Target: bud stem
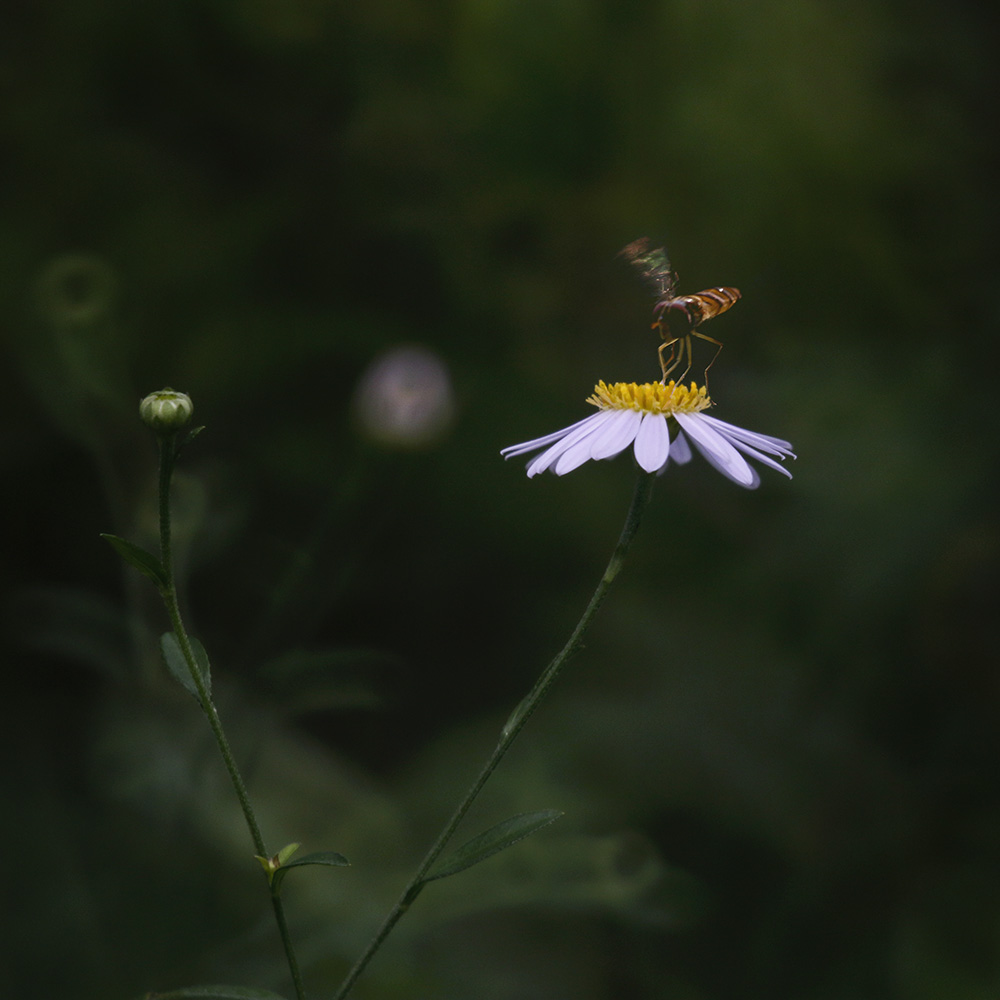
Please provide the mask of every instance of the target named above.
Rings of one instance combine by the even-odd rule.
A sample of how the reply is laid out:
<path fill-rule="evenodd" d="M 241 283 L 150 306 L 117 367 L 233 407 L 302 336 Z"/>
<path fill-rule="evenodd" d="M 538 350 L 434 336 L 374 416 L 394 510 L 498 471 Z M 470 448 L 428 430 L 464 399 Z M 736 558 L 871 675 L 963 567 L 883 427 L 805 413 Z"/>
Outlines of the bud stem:
<path fill-rule="evenodd" d="M 159 491 L 160 556 L 165 578 L 161 592 L 170 622 L 198 693 L 198 699 L 209 723 L 238 799 L 257 855 L 261 857 L 269 857 L 246 787 L 225 733 L 219 715 L 199 669 L 180 612 L 173 573 L 171 533 L 170 489 L 174 466 L 178 451 L 177 432 L 158 435 L 160 452 Z M 270 892 L 274 914 L 298 1000 L 305 1000 L 305 991 L 279 894 L 272 886 Z"/>

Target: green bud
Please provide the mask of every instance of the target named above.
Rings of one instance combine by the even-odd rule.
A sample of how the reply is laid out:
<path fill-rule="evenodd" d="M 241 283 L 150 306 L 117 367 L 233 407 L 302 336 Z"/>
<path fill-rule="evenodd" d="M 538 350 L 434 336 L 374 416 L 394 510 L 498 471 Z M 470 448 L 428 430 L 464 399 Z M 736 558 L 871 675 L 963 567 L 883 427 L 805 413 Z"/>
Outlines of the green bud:
<path fill-rule="evenodd" d="M 283 865 L 299 848 L 301 844 L 293 842 L 288 844 L 279 851 L 276 856 L 279 865 Z"/>
<path fill-rule="evenodd" d="M 189 423 L 193 414 L 193 403 L 188 395 L 166 388 L 145 397 L 140 404 L 140 416 L 144 423 L 158 434 L 169 434 L 179 430 Z"/>

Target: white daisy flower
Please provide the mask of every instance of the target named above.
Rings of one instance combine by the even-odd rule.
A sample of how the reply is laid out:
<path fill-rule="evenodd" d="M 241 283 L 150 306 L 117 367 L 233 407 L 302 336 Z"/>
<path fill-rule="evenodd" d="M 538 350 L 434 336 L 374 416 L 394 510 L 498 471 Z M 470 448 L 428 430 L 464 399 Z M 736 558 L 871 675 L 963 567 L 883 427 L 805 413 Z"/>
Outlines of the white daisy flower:
<path fill-rule="evenodd" d="M 601 380 L 589 400 L 599 411 L 560 431 L 501 450 L 504 459 L 546 448 L 526 465 L 529 478 L 547 470 L 562 476 L 590 460 L 611 459 L 634 443 L 635 458 L 642 469 L 649 473 L 662 472 L 670 461 L 683 465 L 693 457 L 689 441 L 718 471 L 740 485 L 751 489 L 759 486 L 758 472 L 743 458 L 744 454 L 792 478 L 790 473 L 771 456 L 795 458 L 787 441 L 737 427 L 702 412 L 712 405 L 706 389 L 691 382 L 690 387 L 669 383 L 616 383 L 608 385 Z"/>

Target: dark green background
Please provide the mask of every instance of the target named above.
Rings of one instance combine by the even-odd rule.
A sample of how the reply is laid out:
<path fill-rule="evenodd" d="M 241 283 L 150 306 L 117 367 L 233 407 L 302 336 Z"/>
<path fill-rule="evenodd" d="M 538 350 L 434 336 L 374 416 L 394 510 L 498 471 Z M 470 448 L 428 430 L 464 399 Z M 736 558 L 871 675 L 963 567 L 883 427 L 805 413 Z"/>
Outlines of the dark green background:
<path fill-rule="evenodd" d="M 492 744 L 505 716 L 570 631 L 616 539 L 635 477 L 630 456 L 530 482 L 498 449 L 579 420 L 596 379 L 642 381 L 658 376 L 648 294 L 614 255 L 640 234 L 667 240 L 684 291 L 735 284 L 744 300 L 710 329 L 727 344 L 711 375 L 720 418 L 792 440 L 800 456 L 792 483 L 766 470 L 758 492 L 742 491 L 699 460 L 662 478 L 631 558 L 586 644 L 469 818 L 467 835 L 516 812 L 558 807 L 565 818 L 487 865 L 428 889 L 357 988 L 357 998 L 940 999 L 1000 996 L 1000 702 L 993 592 L 997 582 L 995 347 L 997 321 L 996 74 L 988 5 L 898 2 L 571 0 L 224 3 L 48 1 L 5 12 L 0 37 L 0 291 L 4 492 L 4 894 L 0 992 L 9 997 L 114 1000 L 195 982 L 241 982 L 289 993 L 251 847 L 197 706 L 164 675 L 155 647 L 165 620 L 148 587 L 97 536 L 103 530 L 154 543 L 154 445 L 136 419 L 139 397 L 166 384 L 190 393 L 206 431 L 183 457 L 176 522 L 189 624 L 212 654 L 219 704 L 274 849 L 291 840 L 347 854 L 354 867 L 296 871 L 284 891 L 313 997 L 328 997 Z M 422 344 L 449 367 L 457 409 L 448 432 L 419 450 L 372 443 L 351 418 L 352 394 L 368 364 L 397 344 Z"/>

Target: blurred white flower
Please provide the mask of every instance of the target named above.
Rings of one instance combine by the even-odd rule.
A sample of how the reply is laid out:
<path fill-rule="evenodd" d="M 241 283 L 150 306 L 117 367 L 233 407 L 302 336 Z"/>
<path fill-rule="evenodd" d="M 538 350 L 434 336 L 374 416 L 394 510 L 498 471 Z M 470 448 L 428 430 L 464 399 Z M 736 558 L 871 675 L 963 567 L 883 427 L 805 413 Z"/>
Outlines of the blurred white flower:
<path fill-rule="evenodd" d="M 689 387 L 673 383 L 616 383 L 608 385 L 601 380 L 587 401 L 598 407 L 599 412 L 552 434 L 506 448 L 500 452 L 506 458 L 546 448 L 528 463 L 527 474 L 530 478 L 549 469 L 560 476 L 591 460 L 611 459 L 634 443 L 635 460 L 647 473 L 662 472 L 670 460 L 681 465 L 692 458 L 689 440 L 718 471 L 745 488 L 757 488 L 760 476 L 743 458 L 744 454 L 792 478 L 790 473 L 773 458 L 795 457 L 787 441 L 739 428 L 702 412 L 713 404 L 705 389 L 692 382 Z M 671 423 L 675 429 L 671 441 Z"/>
<path fill-rule="evenodd" d="M 454 411 L 454 397 L 449 373 L 443 361 L 429 350 L 414 345 L 391 349 L 374 361 L 360 379 L 354 398 L 354 411 L 362 432 L 379 443 L 400 447 L 421 447 L 432 443 L 443 435 L 450 425 Z"/>

